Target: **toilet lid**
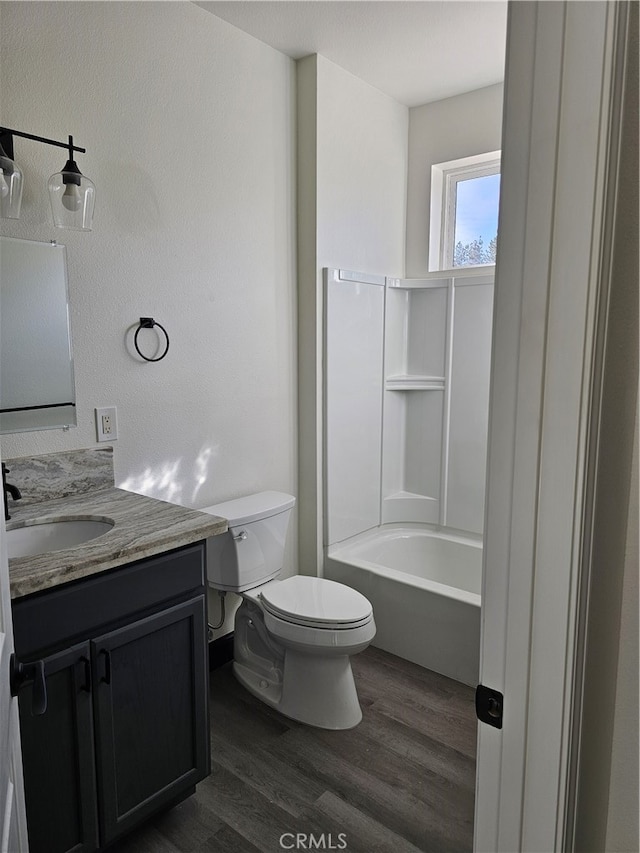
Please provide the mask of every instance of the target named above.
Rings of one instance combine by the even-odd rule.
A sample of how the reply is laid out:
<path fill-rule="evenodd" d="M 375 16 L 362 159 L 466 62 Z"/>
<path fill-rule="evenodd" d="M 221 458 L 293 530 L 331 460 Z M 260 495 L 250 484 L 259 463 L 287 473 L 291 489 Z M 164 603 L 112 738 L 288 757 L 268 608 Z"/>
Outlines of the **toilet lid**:
<path fill-rule="evenodd" d="M 349 587 L 327 579 L 302 576 L 294 576 L 267 586 L 261 593 L 263 607 L 274 615 L 290 621 L 326 627 L 337 624 L 344 625 L 366 621 L 372 614 L 372 606 L 366 597 Z"/>

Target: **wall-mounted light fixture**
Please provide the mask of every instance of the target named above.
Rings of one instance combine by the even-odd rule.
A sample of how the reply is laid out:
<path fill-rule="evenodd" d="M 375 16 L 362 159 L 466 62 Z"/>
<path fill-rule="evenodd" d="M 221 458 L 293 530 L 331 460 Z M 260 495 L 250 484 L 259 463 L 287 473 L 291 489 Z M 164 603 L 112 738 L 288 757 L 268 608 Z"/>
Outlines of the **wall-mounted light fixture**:
<path fill-rule="evenodd" d="M 91 230 L 95 198 L 95 187 L 92 181 L 82 175 L 74 159 L 74 152 L 86 153 L 86 149 L 74 146 L 72 135 L 68 139 L 68 144 L 7 128 L 0 127 L 0 216 L 4 218 L 19 219 L 23 185 L 23 172 L 13 159 L 13 136 L 20 137 L 49 145 L 68 149 L 68 159 L 61 171 L 51 176 L 48 182 L 48 187 L 55 227 L 79 230 Z"/>

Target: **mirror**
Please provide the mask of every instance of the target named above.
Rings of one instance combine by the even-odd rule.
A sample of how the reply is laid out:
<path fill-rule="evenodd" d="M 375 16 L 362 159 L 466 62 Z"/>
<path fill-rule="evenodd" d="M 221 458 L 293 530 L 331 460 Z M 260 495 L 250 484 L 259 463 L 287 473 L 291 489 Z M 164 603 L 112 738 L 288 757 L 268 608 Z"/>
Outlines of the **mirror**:
<path fill-rule="evenodd" d="M 75 392 L 69 314 L 66 255 L 65 247 L 54 242 L 46 243 L 0 236 L 0 434 L 65 427 L 76 425 Z"/>

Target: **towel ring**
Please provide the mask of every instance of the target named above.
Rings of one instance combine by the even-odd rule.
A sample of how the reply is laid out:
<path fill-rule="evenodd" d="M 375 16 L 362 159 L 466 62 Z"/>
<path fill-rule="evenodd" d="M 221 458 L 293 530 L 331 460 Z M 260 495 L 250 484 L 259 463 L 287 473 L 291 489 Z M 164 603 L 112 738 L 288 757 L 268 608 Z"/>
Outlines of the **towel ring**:
<path fill-rule="evenodd" d="M 148 317 L 141 317 L 139 325 L 134 336 L 134 345 L 137 352 L 145 361 L 152 362 L 157 362 L 163 359 L 168 353 L 170 343 L 168 334 L 165 328 L 159 323 L 152 318 Z M 152 328 L 155 326 L 159 327 L 162 331 L 166 339 L 166 344 L 164 350 L 161 355 L 152 358 L 144 355 L 139 348 L 137 339 L 141 329 L 146 328 Z"/>

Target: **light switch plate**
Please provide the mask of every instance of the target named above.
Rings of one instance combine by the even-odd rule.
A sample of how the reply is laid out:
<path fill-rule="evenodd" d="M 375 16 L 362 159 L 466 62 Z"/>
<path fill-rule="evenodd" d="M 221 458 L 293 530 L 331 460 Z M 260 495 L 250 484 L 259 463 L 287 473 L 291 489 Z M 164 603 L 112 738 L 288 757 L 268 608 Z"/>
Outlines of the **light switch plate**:
<path fill-rule="evenodd" d="M 99 442 L 103 442 L 116 440 L 118 436 L 117 425 L 117 414 L 116 407 L 95 408 L 97 440 Z"/>

